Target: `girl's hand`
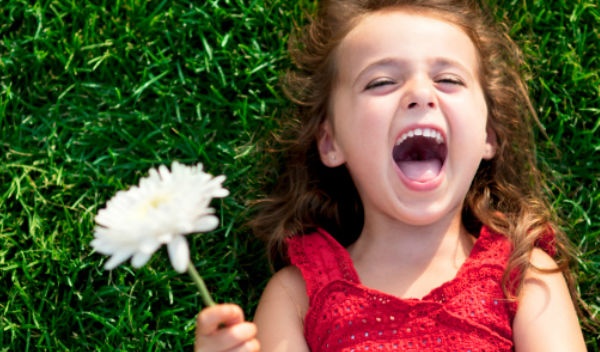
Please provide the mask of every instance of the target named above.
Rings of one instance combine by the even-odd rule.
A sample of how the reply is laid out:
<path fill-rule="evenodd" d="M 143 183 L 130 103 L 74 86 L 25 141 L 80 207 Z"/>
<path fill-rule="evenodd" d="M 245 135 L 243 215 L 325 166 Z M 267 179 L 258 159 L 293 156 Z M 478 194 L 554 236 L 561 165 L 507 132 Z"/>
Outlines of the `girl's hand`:
<path fill-rule="evenodd" d="M 256 335 L 257 330 L 255 324 L 244 321 L 244 315 L 242 310 L 239 306 L 232 304 L 219 304 L 215 306 L 206 308 L 198 314 L 196 327 L 194 349 L 195 352 L 213 352 L 221 351 L 252 352 L 259 351 L 259 344 Z"/>

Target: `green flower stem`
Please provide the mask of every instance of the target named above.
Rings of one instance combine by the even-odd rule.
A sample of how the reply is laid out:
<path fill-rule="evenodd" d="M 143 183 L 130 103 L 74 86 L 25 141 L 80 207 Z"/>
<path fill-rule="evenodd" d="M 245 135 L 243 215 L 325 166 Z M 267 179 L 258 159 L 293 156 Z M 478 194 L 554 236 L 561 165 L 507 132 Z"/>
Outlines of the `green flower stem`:
<path fill-rule="evenodd" d="M 188 265 L 188 272 L 196 284 L 199 290 L 201 297 L 203 301 L 206 306 L 212 306 L 216 305 L 211 296 L 202 278 L 197 271 L 191 261 Z"/>

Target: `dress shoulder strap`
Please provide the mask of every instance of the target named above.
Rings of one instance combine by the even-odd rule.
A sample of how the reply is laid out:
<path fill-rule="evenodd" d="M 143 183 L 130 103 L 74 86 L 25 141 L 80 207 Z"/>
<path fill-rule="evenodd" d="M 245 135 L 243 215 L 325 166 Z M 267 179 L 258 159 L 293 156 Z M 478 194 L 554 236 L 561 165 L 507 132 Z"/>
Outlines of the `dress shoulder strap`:
<path fill-rule="evenodd" d="M 306 283 L 307 293 L 309 297 L 313 297 L 315 293 L 333 281 L 340 280 L 358 283 L 358 277 L 348 253 L 329 233 L 322 229 L 318 229 L 315 233 L 295 236 L 287 240 L 288 254 L 291 264 L 299 268 Z"/>

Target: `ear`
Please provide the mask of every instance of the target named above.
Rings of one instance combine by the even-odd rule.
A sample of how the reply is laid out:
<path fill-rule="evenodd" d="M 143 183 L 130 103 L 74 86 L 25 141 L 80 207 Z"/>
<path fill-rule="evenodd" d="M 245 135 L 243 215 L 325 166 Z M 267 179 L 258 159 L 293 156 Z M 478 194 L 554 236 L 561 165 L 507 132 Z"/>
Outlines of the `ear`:
<path fill-rule="evenodd" d="M 343 164 L 345 161 L 343 154 L 340 149 L 337 145 L 333 133 L 333 127 L 330 121 L 328 119 L 322 123 L 320 127 L 318 140 L 317 142 L 321 161 L 325 166 L 332 167 L 337 167 Z"/>
<path fill-rule="evenodd" d="M 486 129 L 486 139 L 484 152 L 483 157 L 483 159 L 489 160 L 493 158 L 495 156 L 498 144 L 497 137 L 496 133 L 492 127 L 488 125 Z"/>

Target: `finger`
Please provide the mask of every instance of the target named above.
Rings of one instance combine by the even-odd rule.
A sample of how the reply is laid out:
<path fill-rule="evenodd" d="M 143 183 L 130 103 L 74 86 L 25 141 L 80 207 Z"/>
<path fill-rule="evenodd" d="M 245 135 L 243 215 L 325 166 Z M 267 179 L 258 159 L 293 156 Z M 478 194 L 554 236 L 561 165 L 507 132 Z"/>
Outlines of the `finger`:
<path fill-rule="evenodd" d="M 221 304 L 203 309 L 197 316 L 197 322 L 196 335 L 207 335 L 215 332 L 221 326 L 230 326 L 244 321 L 244 314 L 242 310 L 239 306 L 232 304 Z"/>
<path fill-rule="evenodd" d="M 195 342 L 195 352 L 208 351 L 258 351 L 258 342 L 256 339 L 256 328 L 255 324 L 247 322 L 243 322 L 237 324 L 219 329 L 212 333 L 207 335 L 197 334 Z"/>
<path fill-rule="evenodd" d="M 254 339 L 247 341 L 243 344 L 242 345 L 228 351 L 229 352 L 259 352 L 260 350 L 260 345 L 257 339 Z"/>

